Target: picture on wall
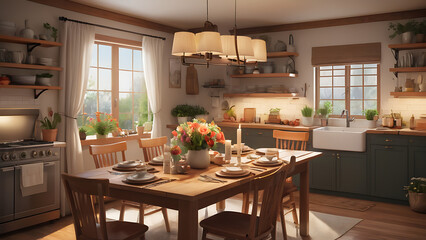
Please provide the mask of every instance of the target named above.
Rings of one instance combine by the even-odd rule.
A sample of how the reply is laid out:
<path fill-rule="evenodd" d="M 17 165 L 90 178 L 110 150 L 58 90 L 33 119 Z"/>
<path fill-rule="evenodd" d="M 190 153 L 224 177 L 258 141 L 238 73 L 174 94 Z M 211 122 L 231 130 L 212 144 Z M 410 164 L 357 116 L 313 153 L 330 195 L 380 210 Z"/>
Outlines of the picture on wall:
<path fill-rule="evenodd" d="M 180 59 L 176 58 L 171 58 L 169 68 L 170 66 L 169 77 L 169 88 L 181 88 L 181 66 Z"/>

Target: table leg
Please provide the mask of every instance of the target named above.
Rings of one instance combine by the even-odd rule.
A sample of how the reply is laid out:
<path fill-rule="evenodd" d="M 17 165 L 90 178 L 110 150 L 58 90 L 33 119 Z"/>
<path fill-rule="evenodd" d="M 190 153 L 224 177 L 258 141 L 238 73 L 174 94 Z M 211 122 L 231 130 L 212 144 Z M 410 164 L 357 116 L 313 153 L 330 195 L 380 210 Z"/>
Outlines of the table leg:
<path fill-rule="evenodd" d="M 250 193 L 248 192 L 244 192 L 243 194 L 243 198 L 242 213 L 248 214 L 249 210 L 249 209 L 250 201 L 249 203 L 250 197 Z"/>
<path fill-rule="evenodd" d="M 192 201 L 180 201 L 179 204 L 178 230 L 178 240 L 197 240 L 198 238 L 198 210 L 197 203 Z"/>
<path fill-rule="evenodd" d="M 300 235 L 303 236 L 309 236 L 309 166 L 306 162 L 303 166 L 304 170 L 300 173 L 300 206 L 299 210 L 300 220 Z"/>
<path fill-rule="evenodd" d="M 225 210 L 226 206 L 225 200 L 223 200 L 217 203 L 216 204 L 216 208 L 217 212 L 221 212 Z"/>

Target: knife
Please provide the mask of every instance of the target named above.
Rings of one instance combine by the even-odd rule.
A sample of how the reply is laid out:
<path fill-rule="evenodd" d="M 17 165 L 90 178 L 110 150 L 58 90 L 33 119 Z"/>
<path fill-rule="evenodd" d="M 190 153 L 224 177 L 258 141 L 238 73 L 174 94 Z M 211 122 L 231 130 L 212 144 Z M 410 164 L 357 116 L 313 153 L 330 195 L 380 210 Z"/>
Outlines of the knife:
<path fill-rule="evenodd" d="M 144 186 L 144 188 L 148 188 L 156 186 L 167 183 L 177 180 L 178 179 L 166 179 L 168 180 L 164 180 L 149 184 Z"/>

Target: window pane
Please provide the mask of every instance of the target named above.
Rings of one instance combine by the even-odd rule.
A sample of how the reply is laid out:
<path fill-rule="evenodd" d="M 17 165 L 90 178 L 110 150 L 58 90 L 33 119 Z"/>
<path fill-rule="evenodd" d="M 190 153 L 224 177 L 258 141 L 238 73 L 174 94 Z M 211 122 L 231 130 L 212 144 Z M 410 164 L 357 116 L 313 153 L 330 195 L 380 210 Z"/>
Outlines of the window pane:
<path fill-rule="evenodd" d="M 97 68 L 90 68 L 89 73 L 88 81 L 87 85 L 87 89 L 90 90 L 97 90 Z"/>
<path fill-rule="evenodd" d="M 99 110 L 100 112 L 109 113 L 110 115 L 111 111 L 111 103 L 112 99 L 111 96 L 111 92 L 104 92 L 100 91 L 99 94 Z"/>
<path fill-rule="evenodd" d="M 332 66 L 324 66 L 320 67 L 320 70 L 323 70 L 332 69 Z"/>
<path fill-rule="evenodd" d="M 362 68 L 362 65 L 351 65 L 351 68 Z"/>
<path fill-rule="evenodd" d="M 362 75 L 362 69 L 351 69 L 351 75 Z"/>
<path fill-rule="evenodd" d="M 111 68 L 111 58 L 112 60 L 111 51 L 111 46 L 101 45 L 99 45 L 99 67 Z"/>
<path fill-rule="evenodd" d="M 364 68 L 377 68 L 377 64 L 364 64 Z"/>
<path fill-rule="evenodd" d="M 142 51 L 138 50 L 133 50 L 133 70 L 137 71 L 141 71 L 143 70 L 142 57 Z"/>
<path fill-rule="evenodd" d="M 377 68 L 372 68 L 370 69 L 364 69 L 364 74 L 377 74 Z"/>
<path fill-rule="evenodd" d="M 95 44 L 94 44 L 92 48 L 91 61 L 91 62 L 90 66 L 94 66 L 95 68 L 97 65 L 97 46 L 99 45 Z"/>
<path fill-rule="evenodd" d="M 350 104 L 350 114 L 353 115 L 362 115 L 362 101 L 351 101 Z"/>
<path fill-rule="evenodd" d="M 146 87 L 144 79 L 144 75 L 143 72 L 134 72 L 133 75 L 133 86 L 134 92 L 146 92 Z"/>
<path fill-rule="evenodd" d="M 320 76 L 332 76 L 332 71 L 320 71 Z"/>
<path fill-rule="evenodd" d="M 121 71 L 120 69 L 119 74 L 119 91 L 132 91 L 132 72 L 130 71 Z"/>
<path fill-rule="evenodd" d="M 143 93 L 135 93 L 134 96 L 134 116 L 135 121 L 139 121 L 146 122 L 148 119 L 148 101 L 147 94 Z"/>
<path fill-rule="evenodd" d="M 362 84 L 362 76 L 351 76 L 350 79 L 351 79 L 350 81 L 350 85 L 353 86 L 361 86 Z"/>
<path fill-rule="evenodd" d="M 365 100 L 364 103 L 364 108 L 365 110 L 370 109 L 376 109 L 377 111 L 377 100 Z"/>
<path fill-rule="evenodd" d="M 345 74 L 345 70 L 335 70 L 333 71 L 335 76 L 337 75 L 341 75 L 344 76 Z"/>
<path fill-rule="evenodd" d="M 332 86 L 332 78 L 330 77 L 320 77 L 320 86 Z"/>
<path fill-rule="evenodd" d="M 350 90 L 350 98 L 353 99 L 362 99 L 363 95 L 362 91 L 362 87 L 351 87 Z"/>
<path fill-rule="evenodd" d="M 107 69 L 99 69 L 99 90 L 111 90 L 111 70 Z"/>
<path fill-rule="evenodd" d="M 332 99 L 332 88 L 320 88 L 320 99 Z"/>
<path fill-rule="evenodd" d="M 119 69 L 132 70 L 132 49 L 124 48 L 119 48 Z"/>
<path fill-rule="evenodd" d="M 367 85 L 377 85 L 377 76 L 364 76 L 364 84 Z"/>
<path fill-rule="evenodd" d="M 333 69 L 345 69 L 345 66 L 343 65 L 339 65 L 337 66 L 333 66 Z"/>
<path fill-rule="evenodd" d="M 333 78 L 334 80 L 334 86 L 345 86 L 345 77 L 335 77 Z"/>
<path fill-rule="evenodd" d="M 345 108 L 345 101 L 343 100 L 336 100 L 334 101 L 333 102 L 333 113 L 331 114 L 336 115 L 340 115 Z"/>
<path fill-rule="evenodd" d="M 345 99 L 345 88 L 334 88 L 333 94 L 333 98 L 336 99 Z"/>
<path fill-rule="evenodd" d="M 89 116 L 95 116 L 95 114 L 97 111 L 97 95 L 96 91 L 86 91 L 85 97 L 84 100 L 84 114 L 86 114 Z"/>
<path fill-rule="evenodd" d="M 120 93 L 119 96 L 119 126 L 124 129 L 133 129 L 132 118 L 132 109 L 133 105 L 132 100 L 132 94 L 130 93 Z"/>
<path fill-rule="evenodd" d="M 365 94 L 364 98 L 367 99 L 377 99 L 377 87 L 366 87 L 364 88 Z"/>

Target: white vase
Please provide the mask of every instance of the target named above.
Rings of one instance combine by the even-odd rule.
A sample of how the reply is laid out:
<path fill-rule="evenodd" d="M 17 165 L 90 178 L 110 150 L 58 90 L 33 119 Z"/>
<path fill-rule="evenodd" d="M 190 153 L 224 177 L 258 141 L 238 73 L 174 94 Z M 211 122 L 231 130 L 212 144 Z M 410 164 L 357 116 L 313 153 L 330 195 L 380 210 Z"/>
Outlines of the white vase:
<path fill-rule="evenodd" d="M 411 43 L 412 41 L 413 36 L 413 32 L 405 32 L 401 34 L 402 38 L 402 43 L 404 44 Z"/>
<path fill-rule="evenodd" d="M 376 125 L 377 121 L 375 120 L 367 120 L 367 128 L 376 128 Z"/>
<path fill-rule="evenodd" d="M 210 163 L 210 159 L 208 151 L 208 149 L 205 149 L 201 150 L 188 150 L 187 159 L 188 162 L 191 168 L 198 169 L 204 169 L 209 167 Z"/>
<path fill-rule="evenodd" d="M 183 124 L 187 122 L 188 121 L 188 117 L 177 117 L 178 122 L 179 124 Z"/>
<path fill-rule="evenodd" d="M 301 122 L 303 126 L 313 126 L 313 121 L 314 121 L 313 117 L 304 117 L 302 116 Z"/>

